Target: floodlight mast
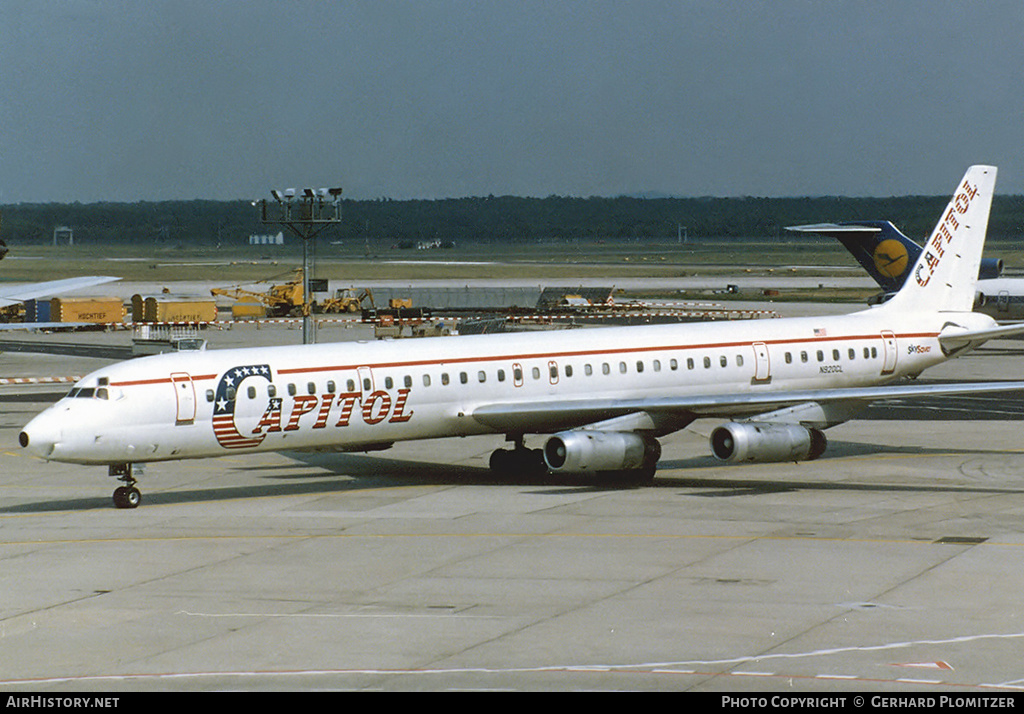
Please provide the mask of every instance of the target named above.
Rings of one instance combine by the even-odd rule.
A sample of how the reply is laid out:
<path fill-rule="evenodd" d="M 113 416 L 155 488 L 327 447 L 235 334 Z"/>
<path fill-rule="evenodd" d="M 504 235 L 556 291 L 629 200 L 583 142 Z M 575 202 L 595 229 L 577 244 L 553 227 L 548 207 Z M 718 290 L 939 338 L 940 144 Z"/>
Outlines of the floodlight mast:
<path fill-rule="evenodd" d="M 293 187 L 285 190 L 271 190 L 273 202 L 268 204 L 266 198 L 260 201 L 262 223 L 285 226 L 301 239 L 303 248 L 303 303 L 302 307 L 303 325 L 303 345 L 316 343 L 316 323 L 312 316 L 310 297 L 315 259 L 315 238 L 322 231 L 341 222 L 341 201 L 342 187 L 316 189 L 305 188 L 298 192 Z"/>

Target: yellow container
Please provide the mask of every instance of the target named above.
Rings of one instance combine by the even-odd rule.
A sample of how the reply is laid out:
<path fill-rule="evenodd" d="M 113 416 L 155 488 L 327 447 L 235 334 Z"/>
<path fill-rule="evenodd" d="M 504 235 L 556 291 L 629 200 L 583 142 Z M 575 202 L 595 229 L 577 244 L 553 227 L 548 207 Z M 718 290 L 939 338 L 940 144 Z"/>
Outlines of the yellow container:
<path fill-rule="evenodd" d="M 217 309 L 215 301 L 211 298 L 179 296 L 159 296 L 145 298 L 143 313 L 144 322 L 212 322 L 217 320 Z"/>
<path fill-rule="evenodd" d="M 119 297 L 58 297 L 51 299 L 51 320 L 58 322 L 115 323 L 121 323 L 125 315 L 124 305 Z"/>
<path fill-rule="evenodd" d="M 259 302 L 237 301 L 231 307 L 232 318 L 235 320 L 243 320 L 262 319 L 266 317 L 266 306 Z"/>

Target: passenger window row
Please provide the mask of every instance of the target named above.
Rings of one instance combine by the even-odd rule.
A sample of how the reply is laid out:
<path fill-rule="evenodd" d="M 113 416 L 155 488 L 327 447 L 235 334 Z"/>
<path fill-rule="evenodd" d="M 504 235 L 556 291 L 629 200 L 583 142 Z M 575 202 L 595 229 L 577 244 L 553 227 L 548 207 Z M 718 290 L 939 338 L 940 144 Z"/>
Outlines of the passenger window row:
<path fill-rule="evenodd" d="M 878 355 L 878 351 L 877 347 L 863 347 L 863 359 L 877 359 Z M 800 351 L 798 355 L 801 363 L 806 363 L 810 361 L 810 354 L 806 351 Z M 841 349 L 831 349 L 831 360 L 836 361 L 841 361 Z M 824 362 L 826 358 L 826 352 L 823 350 L 816 350 L 815 357 L 818 362 Z M 850 361 L 857 359 L 857 350 L 853 348 L 848 348 L 847 353 L 847 359 Z M 790 364 L 794 362 L 794 355 L 791 351 L 786 351 L 784 357 L 786 364 Z"/>
<path fill-rule="evenodd" d="M 682 361 L 672 358 L 663 363 L 662 359 L 591 363 L 582 364 L 582 375 L 589 377 L 597 374 L 606 375 L 637 373 L 669 371 L 711 369 L 716 363 L 719 368 L 744 367 L 745 361 L 743 354 L 728 355 L 720 354 L 715 356 L 689 357 Z M 539 381 L 546 375 L 550 383 L 556 383 L 562 378 L 573 378 L 578 372 L 573 364 L 560 365 L 552 359 L 545 370 L 539 365 L 529 367 L 529 374 L 532 380 Z M 459 371 L 456 375 L 457 383 L 465 385 L 472 383 L 485 384 L 491 377 L 491 373 L 483 369 L 474 371 Z M 369 377 L 363 377 L 361 385 L 357 379 L 347 379 L 343 384 L 347 393 L 372 391 L 373 383 Z M 285 388 L 289 396 L 297 396 L 301 388 L 310 396 L 318 393 L 317 383 L 311 381 L 303 385 L 288 383 Z M 794 352 L 786 351 L 784 355 L 785 364 L 792 364 L 797 357 L 803 364 L 811 361 L 811 354 L 807 351 Z M 512 382 L 518 386 L 524 384 L 526 371 L 522 365 L 514 364 L 511 369 Z M 507 383 L 509 374 L 503 367 L 493 371 L 493 378 L 500 383 Z M 445 386 L 454 383 L 450 372 L 441 372 L 436 378 L 436 383 Z M 863 347 L 863 359 L 877 359 L 878 347 Z M 323 393 L 336 394 L 338 383 L 334 380 L 327 380 Z M 393 376 L 384 376 L 382 382 L 384 389 L 391 390 L 396 386 Z M 423 387 L 430 387 L 435 384 L 435 377 L 425 373 L 421 378 Z M 412 389 L 414 382 L 413 376 L 405 375 L 401 378 L 402 387 Z M 269 383 L 265 389 L 269 397 L 277 397 L 277 386 Z M 256 399 L 258 394 L 257 386 L 248 386 L 247 393 L 248 399 Z M 826 361 L 826 350 L 816 350 L 813 357 L 819 362 Z M 846 357 L 851 361 L 857 359 L 858 351 L 848 347 Z M 830 353 L 832 360 L 839 361 L 842 356 L 841 350 L 833 348 Z M 207 402 L 213 402 L 215 398 L 213 390 L 206 390 Z M 233 399 L 237 396 L 233 388 L 228 388 L 228 398 Z"/>

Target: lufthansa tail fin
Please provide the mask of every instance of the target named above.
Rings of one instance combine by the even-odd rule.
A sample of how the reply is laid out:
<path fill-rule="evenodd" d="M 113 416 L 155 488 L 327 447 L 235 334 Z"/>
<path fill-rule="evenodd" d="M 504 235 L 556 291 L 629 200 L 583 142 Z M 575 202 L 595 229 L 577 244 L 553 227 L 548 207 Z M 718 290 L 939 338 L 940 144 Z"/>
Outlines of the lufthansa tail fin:
<path fill-rule="evenodd" d="M 786 227 L 790 231 L 816 234 L 833 238 L 839 241 L 882 289 L 886 296 L 890 297 L 900 289 L 922 253 L 921 245 L 907 237 L 889 220 L 868 220 L 866 221 L 827 223 Z M 1001 275 L 1004 265 L 1002 260 L 997 258 L 982 258 L 978 276 L 980 280 L 997 278 Z"/>
<path fill-rule="evenodd" d="M 882 307 L 887 310 L 968 312 L 972 310 L 997 172 L 994 166 L 977 165 L 969 168 L 943 213 L 898 293 Z"/>

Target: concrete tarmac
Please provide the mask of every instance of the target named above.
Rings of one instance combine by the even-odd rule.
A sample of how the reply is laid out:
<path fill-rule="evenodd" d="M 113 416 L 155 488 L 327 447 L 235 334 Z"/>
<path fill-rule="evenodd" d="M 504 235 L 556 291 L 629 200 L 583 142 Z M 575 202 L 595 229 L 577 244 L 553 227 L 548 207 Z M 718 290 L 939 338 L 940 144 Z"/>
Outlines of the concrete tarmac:
<path fill-rule="evenodd" d="M 110 500 L 115 483 L 102 468 L 48 463 L 29 457 L 17 445 L 17 432 L 53 395 L 0 392 L 0 692 L 79 692 L 237 690 L 653 690 L 739 692 L 921 692 L 935 696 L 1022 691 L 1024 632 L 1024 471 L 1019 412 L 1000 403 L 879 407 L 828 432 L 831 447 L 820 460 L 798 464 L 720 465 L 710 457 L 706 437 L 716 422 L 698 422 L 666 439 L 657 479 L 649 488 L 620 488 L 579 479 L 500 480 L 489 473 L 486 460 L 501 436 L 402 444 L 379 454 L 268 454 L 148 465 L 139 481 L 144 503 L 136 510 L 115 510 Z M 1006 342 L 926 373 L 933 379 L 1020 379 L 1024 374 L 1022 343 Z M 84 372 L 101 363 L 91 358 L 0 356 L 5 372 Z M 238 329 L 209 336 L 214 348 L 246 335 Z M 988 418 L 962 418 L 990 406 Z"/>

